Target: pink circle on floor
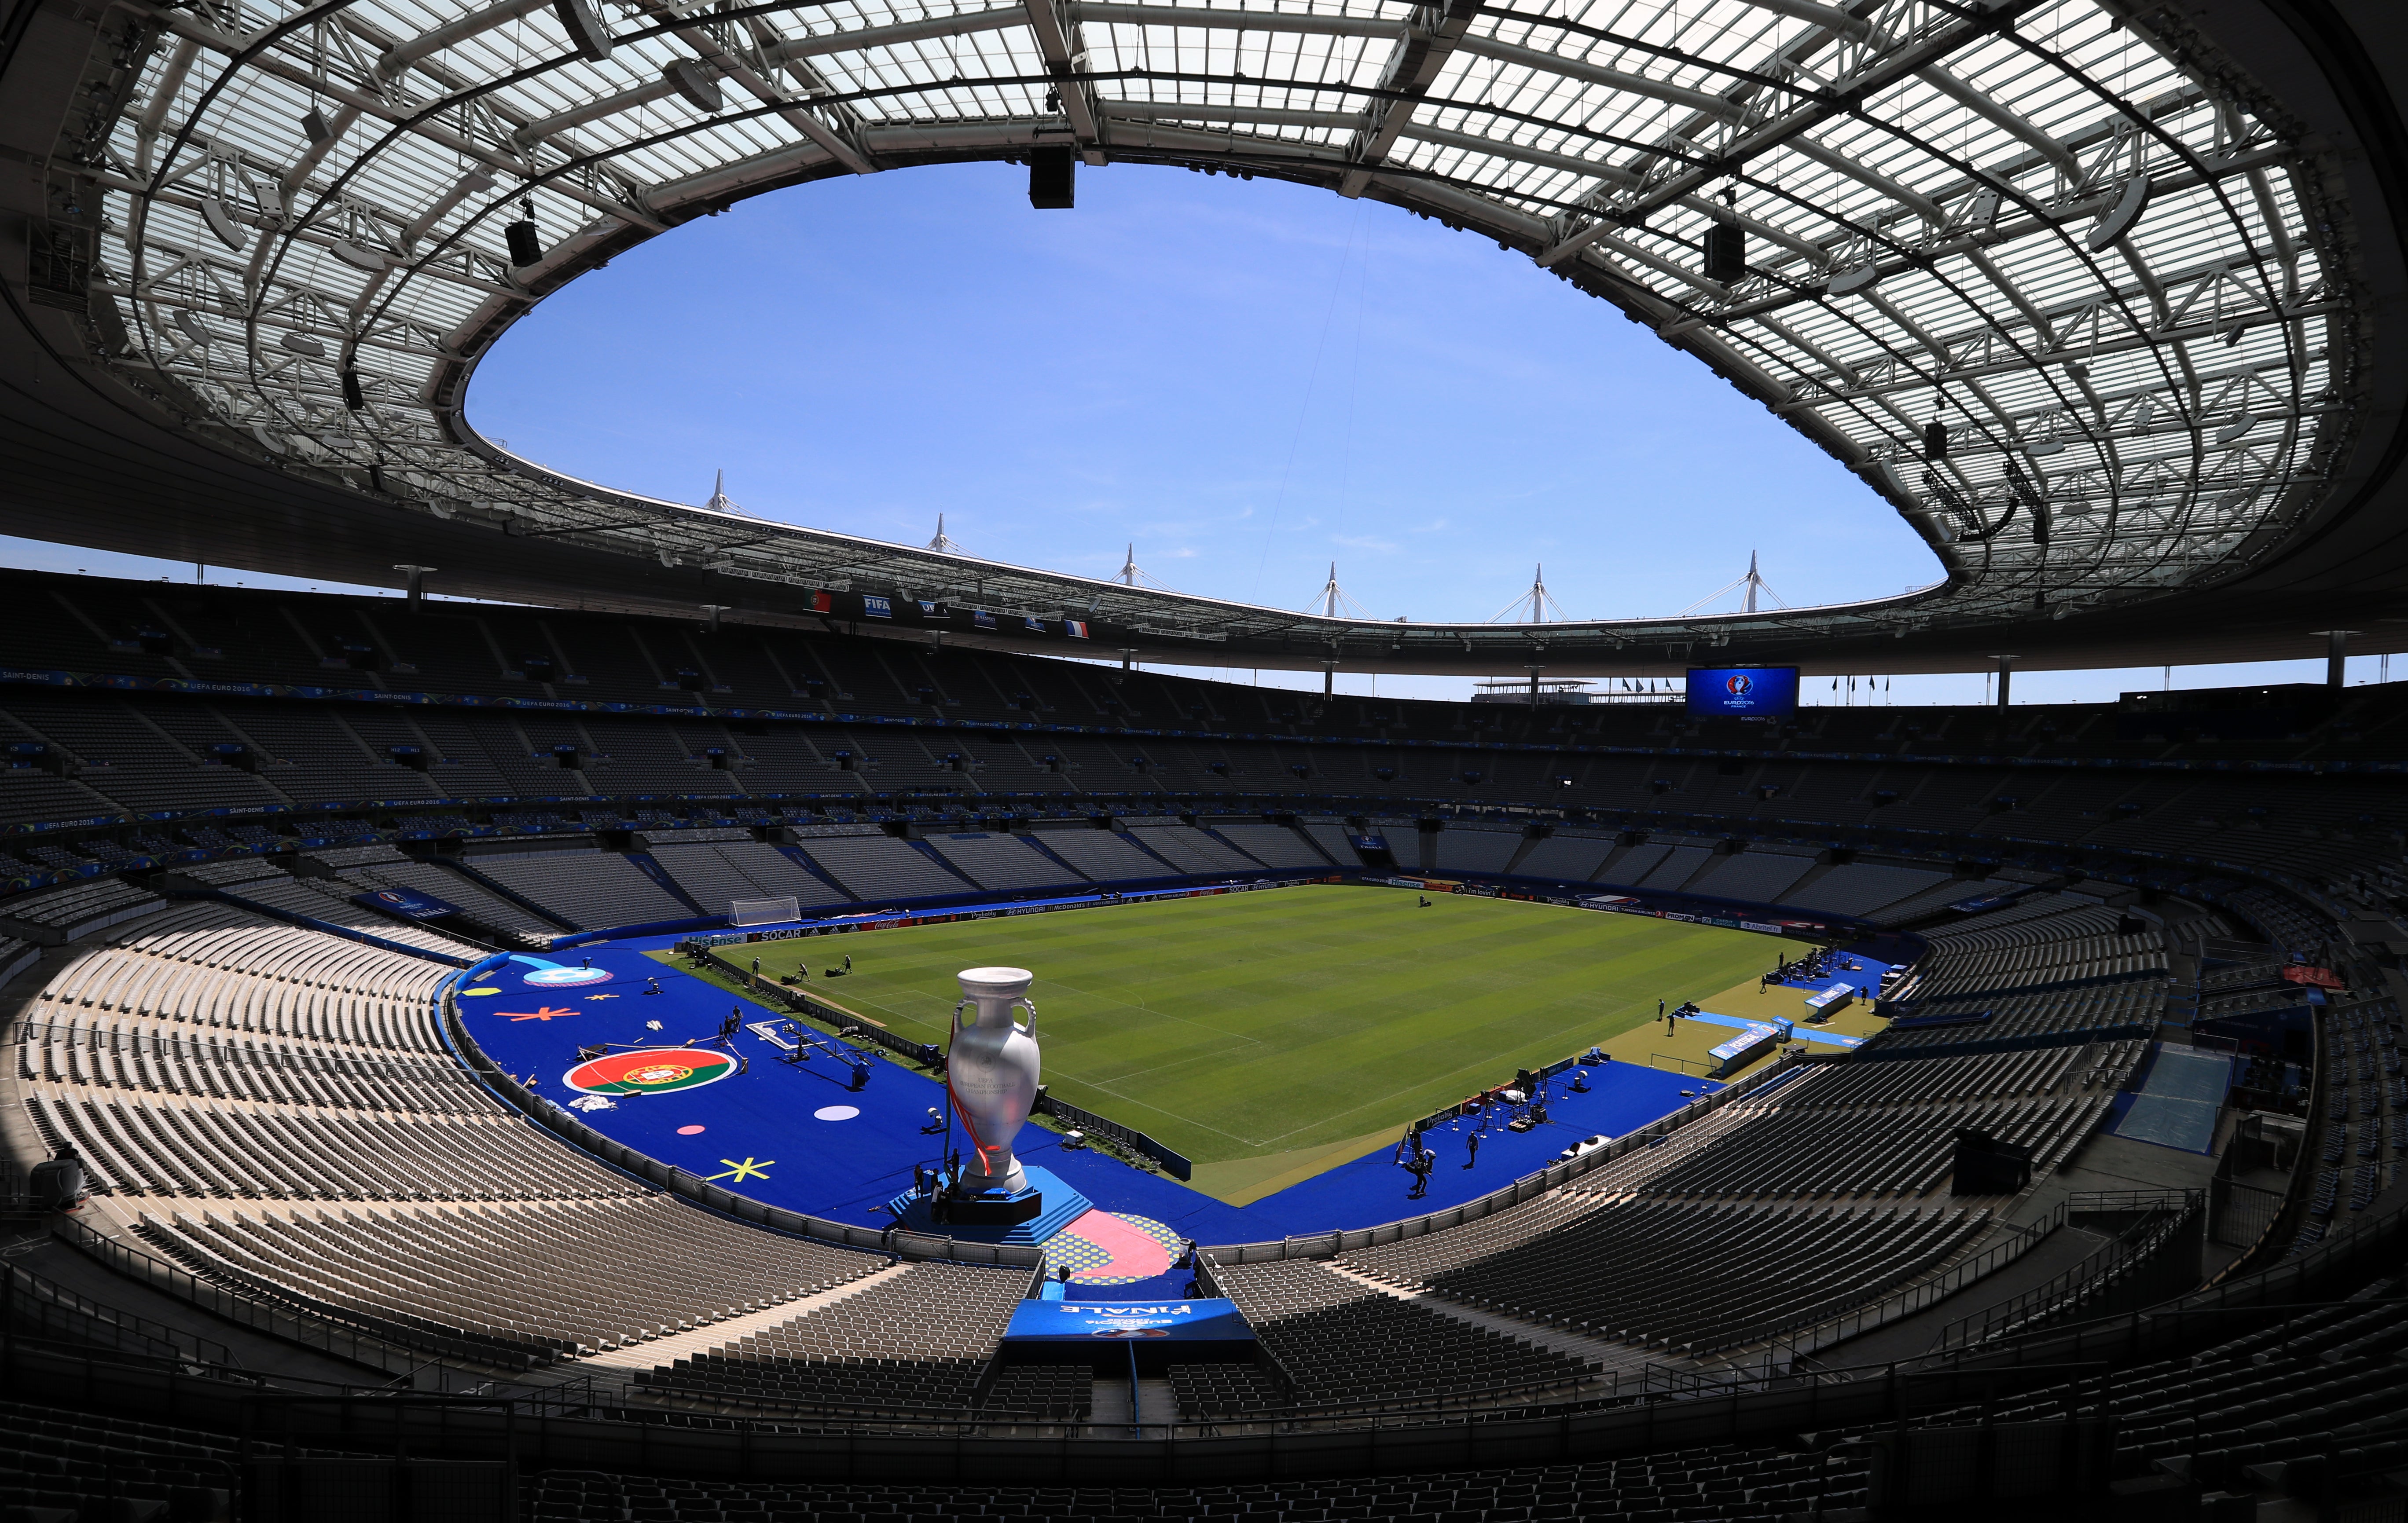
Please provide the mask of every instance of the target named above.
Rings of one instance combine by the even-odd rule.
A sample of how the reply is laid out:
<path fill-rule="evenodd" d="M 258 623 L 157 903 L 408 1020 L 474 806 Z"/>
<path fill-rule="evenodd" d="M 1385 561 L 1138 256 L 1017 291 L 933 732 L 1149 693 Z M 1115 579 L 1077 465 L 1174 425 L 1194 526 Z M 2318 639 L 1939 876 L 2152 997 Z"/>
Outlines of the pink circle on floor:
<path fill-rule="evenodd" d="M 678 1134 L 690 1136 L 702 1133 L 706 1129 L 701 1125 L 688 1125 L 677 1129 Z"/>

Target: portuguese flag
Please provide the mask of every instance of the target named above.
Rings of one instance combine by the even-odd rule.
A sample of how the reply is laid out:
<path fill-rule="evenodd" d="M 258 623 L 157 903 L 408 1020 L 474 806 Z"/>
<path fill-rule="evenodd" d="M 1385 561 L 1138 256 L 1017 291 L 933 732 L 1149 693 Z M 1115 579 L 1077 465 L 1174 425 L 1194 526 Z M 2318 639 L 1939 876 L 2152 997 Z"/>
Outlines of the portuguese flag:
<path fill-rule="evenodd" d="M 581 1063 L 568 1072 L 565 1082 L 575 1089 L 608 1094 L 656 1093 L 689 1089 L 714 1082 L 734 1071 L 735 1060 L 724 1053 L 693 1048 L 660 1048 L 614 1054 Z"/>

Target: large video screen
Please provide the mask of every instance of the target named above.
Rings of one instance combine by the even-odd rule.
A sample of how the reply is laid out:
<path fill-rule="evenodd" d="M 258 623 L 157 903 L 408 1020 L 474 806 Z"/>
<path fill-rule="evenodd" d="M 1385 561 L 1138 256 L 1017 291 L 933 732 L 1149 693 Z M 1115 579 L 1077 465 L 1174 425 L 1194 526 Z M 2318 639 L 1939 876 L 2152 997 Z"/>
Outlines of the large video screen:
<path fill-rule="evenodd" d="M 1688 714 L 1694 717 L 1714 717 L 1776 719 L 1792 715 L 1798 705 L 1799 672 L 1796 667 L 1739 667 L 1731 668 L 1693 668 L 1687 672 L 1686 693 Z"/>

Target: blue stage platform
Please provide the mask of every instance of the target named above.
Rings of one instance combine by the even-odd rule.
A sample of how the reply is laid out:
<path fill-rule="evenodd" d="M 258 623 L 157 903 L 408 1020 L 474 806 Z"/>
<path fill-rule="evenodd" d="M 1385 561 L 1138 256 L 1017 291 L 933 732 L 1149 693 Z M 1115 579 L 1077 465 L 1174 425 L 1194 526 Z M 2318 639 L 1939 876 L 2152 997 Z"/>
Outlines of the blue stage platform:
<path fill-rule="evenodd" d="M 887 1204 L 911 1188 L 914 1166 L 934 1166 L 944 1139 L 921 1130 L 945 1100 L 939 1082 L 880 1053 L 865 1089 L 853 1089 L 853 1065 L 823 1054 L 805 1063 L 782 1062 L 781 1047 L 742 1027 L 788 1018 L 642 953 L 676 938 L 651 937 L 517 961 L 463 990 L 459 1004 L 468 1032 L 494 1062 L 614 1140 L 761 1203 L 832 1219 L 882 1227 L 894 1224 Z M 1589 1068 L 1590 1093 L 1553 1087 L 1550 1122 L 1520 1135 L 1494 1128 L 1482 1136 L 1475 1161 L 1468 1148 L 1470 1122 L 1439 1126 L 1426 1139 L 1440 1160 L 1425 1201 L 1406 1199 L 1412 1181 L 1383 1147 L 1240 1208 L 1092 1151 L 1065 1149 L 1059 1134 L 1031 1124 L 1015 1145 L 1020 1156 L 1107 1212 L 1158 1221 L 1178 1236 L 1209 1244 L 1262 1241 L 1376 1225 L 1473 1200 L 1550 1163 L 1560 1151 L 1590 1134 L 1622 1135 L 1720 1086 L 1649 1068 L 1612 1062 Z M 619 1092 L 592 1093 L 568 1085 L 582 1046 L 694 1048 L 696 1059 L 632 1065 Z M 574 969 L 585 962 L 608 979 L 572 983 L 541 972 L 546 963 Z M 718 1033 L 731 1012 L 738 1017 L 738 1034 L 723 1042 Z"/>

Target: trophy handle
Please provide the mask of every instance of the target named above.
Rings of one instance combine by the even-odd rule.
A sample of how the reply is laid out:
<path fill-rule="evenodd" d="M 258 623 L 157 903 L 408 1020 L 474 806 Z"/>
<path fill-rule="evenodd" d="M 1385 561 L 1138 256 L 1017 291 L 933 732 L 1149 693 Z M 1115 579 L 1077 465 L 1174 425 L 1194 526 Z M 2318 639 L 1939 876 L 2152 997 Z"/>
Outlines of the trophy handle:
<path fill-rule="evenodd" d="M 1024 995 L 1014 999 L 1011 1003 L 1025 1009 L 1028 1016 L 1028 1021 L 1020 1029 L 1032 1039 L 1037 1036 L 1037 1009 L 1032 1000 Z"/>

